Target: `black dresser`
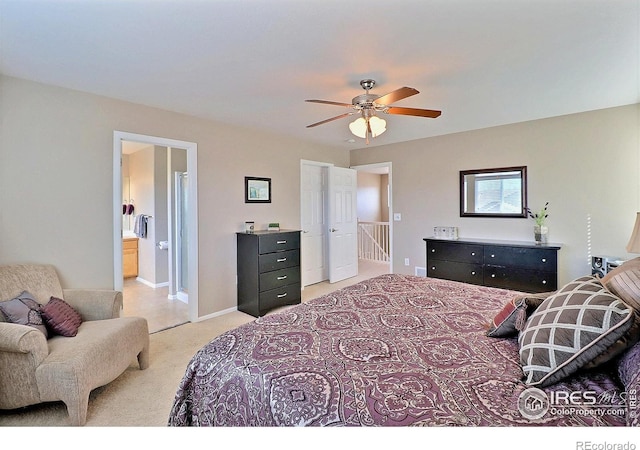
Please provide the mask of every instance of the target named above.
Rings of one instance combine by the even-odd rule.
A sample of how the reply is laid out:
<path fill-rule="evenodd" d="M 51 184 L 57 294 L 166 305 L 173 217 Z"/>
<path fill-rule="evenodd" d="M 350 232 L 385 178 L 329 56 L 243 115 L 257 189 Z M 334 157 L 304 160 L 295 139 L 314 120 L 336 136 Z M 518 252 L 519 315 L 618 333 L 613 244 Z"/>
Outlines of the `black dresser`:
<path fill-rule="evenodd" d="M 281 306 L 301 303 L 300 244 L 300 231 L 294 230 L 283 230 L 281 231 L 257 231 L 253 233 L 237 233 L 237 280 L 238 310 L 256 317 L 262 316 L 270 310 Z"/>
<path fill-rule="evenodd" d="M 426 246 L 427 276 L 431 277 L 533 293 L 557 290 L 557 253 L 560 248 L 558 244 L 547 244 L 537 245 L 533 242 L 523 242 L 475 239 L 446 240 L 433 238 L 425 238 Z"/>

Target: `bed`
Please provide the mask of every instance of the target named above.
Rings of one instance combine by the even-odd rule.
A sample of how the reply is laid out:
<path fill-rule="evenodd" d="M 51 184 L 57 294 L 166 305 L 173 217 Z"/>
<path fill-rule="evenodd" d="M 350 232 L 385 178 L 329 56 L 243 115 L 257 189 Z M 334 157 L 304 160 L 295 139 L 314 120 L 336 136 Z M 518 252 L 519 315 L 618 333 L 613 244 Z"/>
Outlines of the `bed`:
<path fill-rule="evenodd" d="M 626 398 L 630 384 L 636 381 L 640 351 L 636 345 L 622 355 L 638 354 L 635 358 L 625 360 L 620 356 L 591 370 L 581 370 L 550 386 L 538 389 L 524 383 L 518 335 L 501 338 L 487 336 L 487 328 L 497 314 L 523 293 L 438 279 L 392 274 L 373 278 L 298 305 L 278 310 L 216 337 L 194 355 L 178 388 L 168 422 L 169 426 L 512 426 L 516 425 L 621 426 L 631 424 L 629 416 L 635 414 L 635 404 Z M 545 401 L 545 414 L 538 418 L 534 402 Z M 589 393 L 576 401 L 567 402 L 568 393 Z"/>

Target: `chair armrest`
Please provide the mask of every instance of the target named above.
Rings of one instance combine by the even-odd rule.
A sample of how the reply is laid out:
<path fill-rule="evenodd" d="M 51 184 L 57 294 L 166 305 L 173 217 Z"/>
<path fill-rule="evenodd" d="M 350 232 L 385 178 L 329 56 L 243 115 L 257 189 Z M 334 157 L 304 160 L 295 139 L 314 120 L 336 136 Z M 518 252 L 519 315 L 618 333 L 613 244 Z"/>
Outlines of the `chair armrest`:
<path fill-rule="evenodd" d="M 0 352 L 13 353 L 32 353 L 34 356 L 34 367 L 36 367 L 45 359 L 48 354 L 48 346 L 46 337 L 42 332 L 32 327 L 25 325 L 4 322 L 0 322 Z"/>
<path fill-rule="evenodd" d="M 118 318 L 123 307 L 123 299 L 121 291 L 107 290 L 83 289 L 63 289 L 64 300 L 77 310 L 82 317 L 83 321 L 101 320 L 106 319 Z"/>

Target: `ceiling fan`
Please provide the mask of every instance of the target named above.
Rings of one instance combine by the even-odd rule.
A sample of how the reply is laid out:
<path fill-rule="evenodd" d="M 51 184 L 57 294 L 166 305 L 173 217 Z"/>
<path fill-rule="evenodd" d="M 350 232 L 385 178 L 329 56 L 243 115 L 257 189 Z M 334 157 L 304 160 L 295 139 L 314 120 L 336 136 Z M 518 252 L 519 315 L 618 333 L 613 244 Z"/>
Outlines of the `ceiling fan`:
<path fill-rule="evenodd" d="M 360 113 L 360 117 L 349 125 L 351 132 L 357 136 L 366 139 L 366 143 L 369 144 L 369 136 L 374 138 L 386 131 L 386 121 L 378 117 L 375 113 L 381 113 L 436 118 L 441 115 L 441 111 L 422 109 L 390 106 L 390 104 L 419 93 L 415 88 L 403 87 L 383 95 L 370 94 L 369 92 L 376 84 L 375 80 L 369 79 L 360 80 L 360 84 L 366 92 L 353 98 L 351 104 L 338 102 L 312 99 L 306 102 L 326 104 L 350 108 L 354 110 L 307 126 L 307 128 L 313 127 L 356 114 Z"/>

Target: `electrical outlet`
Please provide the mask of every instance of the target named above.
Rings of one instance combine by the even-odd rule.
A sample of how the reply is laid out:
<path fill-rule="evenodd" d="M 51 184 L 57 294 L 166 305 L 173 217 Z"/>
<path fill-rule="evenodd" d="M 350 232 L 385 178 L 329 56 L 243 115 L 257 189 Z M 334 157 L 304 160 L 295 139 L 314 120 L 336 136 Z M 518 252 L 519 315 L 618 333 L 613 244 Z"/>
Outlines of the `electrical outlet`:
<path fill-rule="evenodd" d="M 409 258 L 405 258 L 404 263 L 405 266 L 409 266 L 410 265 L 410 261 Z"/>

